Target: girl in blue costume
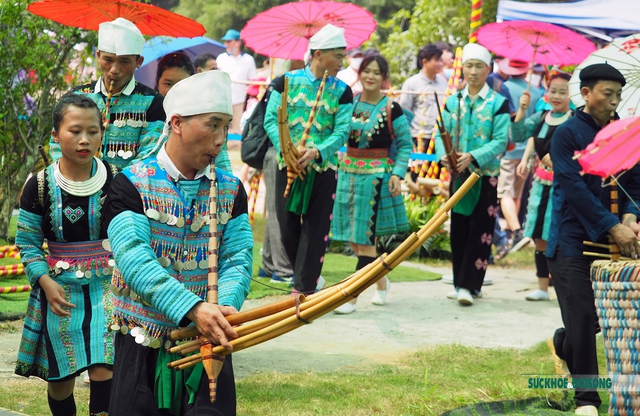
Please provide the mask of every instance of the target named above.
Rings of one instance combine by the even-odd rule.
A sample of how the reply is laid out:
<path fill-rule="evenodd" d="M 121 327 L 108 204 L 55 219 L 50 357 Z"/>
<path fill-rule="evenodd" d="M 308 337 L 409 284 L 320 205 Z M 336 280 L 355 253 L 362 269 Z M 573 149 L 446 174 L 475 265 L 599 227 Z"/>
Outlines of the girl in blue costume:
<path fill-rule="evenodd" d="M 73 393 L 76 376 L 87 369 L 91 380 L 90 415 L 107 415 L 111 386 L 113 355 L 113 335 L 107 332 L 107 316 L 111 315 L 111 300 L 107 295 L 114 263 L 106 236 L 101 232 L 100 222 L 103 202 L 113 175 L 112 168 L 105 162 L 94 157 L 100 146 L 103 130 L 100 111 L 91 99 L 79 94 L 68 94 L 60 99 L 53 112 L 53 138 L 60 146 L 63 157 L 27 181 L 20 203 L 16 241 L 32 289 L 15 373 L 24 376 L 34 375 L 48 381 L 48 401 L 52 416 L 75 416 L 76 408 Z M 46 239 L 50 254 L 45 254 L 42 247 Z"/>
<path fill-rule="evenodd" d="M 569 74 L 559 73 L 550 78 L 548 95 L 548 101 L 552 108 L 550 111 L 540 111 L 525 119 L 524 115 L 530 99 L 527 94 L 523 94 L 517 114 L 511 127 L 512 137 L 524 137 L 529 138 L 522 160 L 517 169 L 517 175 L 526 176 L 532 167 L 537 155 L 538 163 L 535 169 L 527 207 L 524 236 L 534 239 L 536 248 L 535 254 L 536 272 L 538 279 L 538 288 L 526 295 L 525 299 L 532 301 L 549 300 L 548 288 L 549 284 L 549 273 L 545 253 L 551 220 L 553 191 L 553 166 L 549 153 L 551 145 L 551 139 L 556 127 L 563 123 L 571 117 L 573 113 L 569 108 L 570 101 L 569 97 L 568 82 L 570 78 Z"/>
<path fill-rule="evenodd" d="M 412 147 L 408 123 L 400 106 L 381 93 L 381 85 L 389 79 L 388 62 L 379 54 L 364 58 L 359 71 L 359 78 L 363 86 L 363 93 L 356 97 L 348 142 L 347 153 L 340 163 L 336 196 L 331 227 L 331 239 L 349 242 L 358 257 L 357 271 L 376 259 L 376 236 L 395 233 L 409 230 L 403 198 L 400 194 L 400 181 L 405 175 Z M 376 305 L 384 305 L 390 283 L 387 277 L 377 282 L 377 290 L 371 302 Z M 334 310 L 339 314 L 349 314 L 356 310 L 356 299 Z"/>

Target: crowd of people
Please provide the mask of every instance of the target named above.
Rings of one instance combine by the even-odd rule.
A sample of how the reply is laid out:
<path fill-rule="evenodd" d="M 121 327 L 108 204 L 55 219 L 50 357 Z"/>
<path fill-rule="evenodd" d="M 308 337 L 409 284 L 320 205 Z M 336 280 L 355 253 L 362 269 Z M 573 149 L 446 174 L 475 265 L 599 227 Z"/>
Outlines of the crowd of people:
<path fill-rule="evenodd" d="M 526 295 L 527 301 L 549 300 L 548 287 L 552 277 L 565 327 L 558 329 L 549 343 L 559 373 L 597 376 L 596 335 L 599 331 L 589 276 L 590 259 L 582 254 L 583 241 L 603 242 L 610 236 L 624 255 L 637 258 L 640 212 L 632 200 L 640 197 L 640 178 L 636 167 L 619 181 L 629 194 L 621 200 L 619 217 L 609 211 L 609 199 L 596 176 L 582 175 L 573 151 L 584 149 L 613 117 L 626 79 L 609 64 L 590 65 L 579 73 L 585 108 L 571 111 L 568 90 L 569 73 L 556 72 L 536 86 L 528 63 L 493 57 L 481 44 L 465 44 L 461 58 L 464 83 L 442 109 L 442 130 L 437 128 L 438 108 L 453 72 L 451 45 L 441 42 L 425 45 L 416 56 L 417 73 L 406 80 L 397 102 L 381 91 L 389 86 L 389 62 L 376 50 L 348 49 L 343 30 L 328 23 L 310 39 L 309 62 L 288 62 L 283 68 L 266 67 L 258 73 L 253 56 L 243 53 L 239 31 L 230 29 L 222 39 L 227 50 L 220 55 L 200 54 L 193 63 L 182 51 L 166 55 L 159 61 L 155 90 L 136 81 L 133 71 L 142 64 L 143 37 L 133 23 L 121 18 L 100 25 L 97 58 L 102 73 L 96 82 L 74 88 L 55 105 L 50 149 L 55 162 L 29 180 L 21 197 L 16 240 L 32 289 L 15 373 L 48 381 L 48 402 L 53 416 L 75 415 L 74 378 L 88 369 L 91 415 L 235 415 L 236 399 L 231 355 L 226 355 L 218 381 L 216 402 L 209 402 L 209 381 L 201 366 L 177 374 L 166 366 L 176 358 L 164 345 L 171 330 L 193 324 L 204 337 L 229 349 L 237 334 L 224 317 L 240 309 L 248 293 L 252 274 L 253 239 L 247 213 L 247 195 L 242 181 L 233 175 L 226 147 L 227 133 L 242 133 L 242 122 L 259 124 L 269 140 L 262 167 L 267 188 L 267 227 L 259 276 L 292 285 L 292 294 L 314 294 L 325 285 L 321 273 L 328 240 L 348 242 L 356 256 L 355 271 L 375 261 L 377 237 L 409 230 L 402 192 L 403 182 L 423 196 L 434 188 L 411 174 L 411 151 L 425 151 L 433 135 L 437 160 L 450 174 L 446 193 L 454 193 L 472 173 L 481 177 L 452 210 L 450 226 L 454 289 L 446 296 L 467 307 L 482 298 L 488 265 L 533 240 L 538 289 Z M 218 304 L 207 303 L 210 235 L 217 234 Z M 576 388 L 576 414 L 595 415 L 601 402 L 596 392 Z M 305 174 L 290 182 L 283 152 L 286 139 L 299 149 L 295 168 Z M 385 305 L 391 285 L 386 277 L 378 282 L 372 304 Z M 217 215 L 209 217 L 209 196 L 213 185 L 217 192 Z M 347 315 L 356 311 L 355 298 L 334 311 Z M 254 79 L 272 79 L 267 88 L 245 85 Z M 504 236 L 497 213 L 504 217 Z M 444 143 L 449 133 L 451 150 Z"/>

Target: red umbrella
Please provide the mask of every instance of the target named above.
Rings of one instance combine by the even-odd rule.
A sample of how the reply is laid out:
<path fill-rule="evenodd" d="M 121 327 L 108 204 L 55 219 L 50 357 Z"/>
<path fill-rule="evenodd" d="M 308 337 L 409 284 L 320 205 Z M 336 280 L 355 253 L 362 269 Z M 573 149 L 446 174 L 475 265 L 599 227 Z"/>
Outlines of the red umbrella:
<path fill-rule="evenodd" d="M 358 47 L 370 37 L 376 27 L 376 23 L 371 13 L 364 9 L 351 3 L 347 3 L 328 1 L 300 1 L 277 6 L 260 13 L 250 20 L 240 34 L 246 45 L 258 53 L 266 56 L 284 59 L 303 59 L 309 44 L 309 40 L 316 32 L 329 23 L 345 29 L 345 36 L 347 43 L 347 49 Z"/>
<path fill-rule="evenodd" d="M 583 169 L 581 173 L 597 175 L 603 177 L 615 175 L 623 170 L 630 169 L 640 161 L 640 117 L 632 117 L 615 121 L 609 124 L 598 133 L 592 143 L 587 146 L 584 150 L 575 152 L 574 159 L 578 160 Z"/>
<path fill-rule="evenodd" d="M 562 27 L 547 23 L 523 20 L 488 24 L 480 28 L 477 34 L 478 42 L 494 53 L 510 59 L 547 65 L 568 65 L 580 63 L 596 49 L 595 45 L 583 36 Z"/>
<path fill-rule="evenodd" d="M 119 17 L 125 18 L 135 24 L 143 34 L 153 36 L 194 37 L 203 35 L 206 31 L 204 27 L 196 21 L 152 5 L 128 0 L 42 0 L 28 5 L 28 11 L 40 16 L 67 26 L 76 27 L 89 30 L 98 30 L 100 23 L 111 21 Z"/>

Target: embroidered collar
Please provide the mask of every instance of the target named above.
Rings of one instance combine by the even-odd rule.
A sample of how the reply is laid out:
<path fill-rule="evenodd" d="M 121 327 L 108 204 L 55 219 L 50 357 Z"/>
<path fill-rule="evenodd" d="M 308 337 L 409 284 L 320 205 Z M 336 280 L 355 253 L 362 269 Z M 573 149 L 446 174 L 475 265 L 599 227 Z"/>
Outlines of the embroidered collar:
<path fill-rule="evenodd" d="M 116 96 L 122 94 L 128 96 L 132 93 L 135 88 L 136 81 L 134 75 L 123 90 L 112 95 Z M 103 91 L 103 86 L 102 75 L 97 80 L 94 92 L 97 93 L 101 93 L 105 96 L 108 96 L 108 91 Z"/>
<path fill-rule="evenodd" d="M 483 99 L 481 100 L 485 100 L 490 91 L 491 90 L 486 82 L 482 88 L 477 95 L 479 97 Z M 469 96 L 470 99 L 470 97 L 467 85 L 462 92 L 462 97 L 465 98 Z"/>
<path fill-rule="evenodd" d="M 171 178 L 175 181 L 185 180 L 189 180 L 180 172 L 171 159 L 167 153 L 165 148 L 166 144 L 161 147 L 158 153 L 157 158 L 158 162 L 163 166 Z M 198 180 L 204 176 L 209 180 L 210 171 L 209 166 L 205 168 L 200 170 L 195 174 L 194 180 Z"/>

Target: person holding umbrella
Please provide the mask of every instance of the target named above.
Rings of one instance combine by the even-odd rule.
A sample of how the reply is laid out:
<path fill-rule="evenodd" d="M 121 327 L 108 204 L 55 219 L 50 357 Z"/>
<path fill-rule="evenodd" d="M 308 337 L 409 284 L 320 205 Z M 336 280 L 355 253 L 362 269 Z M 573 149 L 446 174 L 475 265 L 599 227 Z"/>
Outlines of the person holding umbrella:
<path fill-rule="evenodd" d="M 236 399 L 231 355 L 226 355 L 217 385 L 217 398 L 214 404 L 210 403 L 208 379 L 201 363 L 185 373 L 166 368 L 177 356 L 166 351 L 163 338 L 172 330 L 193 323 L 204 337 L 229 349 L 229 342 L 238 335 L 223 317 L 240 309 L 249 290 L 251 272 L 253 241 L 247 213 L 247 197 L 240 180 L 219 169 L 215 169 L 217 197 L 217 224 L 209 224 L 210 164 L 222 147 L 232 115 L 230 77 L 222 71 L 207 71 L 178 82 L 167 95 L 163 105 L 168 115 L 165 132 L 169 136 L 157 154 L 128 167 L 115 177 L 105 203 L 106 209 L 102 224 L 109 236 L 117 266 L 112 281 L 114 296 L 114 319 L 109 328 L 116 331 L 113 385 L 108 413 L 113 415 L 150 416 L 196 414 L 236 415 Z M 218 305 L 204 302 L 208 289 L 209 251 L 218 252 Z M 217 227 L 218 247 L 210 247 L 210 226 Z"/>
<path fill-rule="evenodd" d="M 498 206 L 496 185 L 500 169 L 499 155 L 506 150 L 510 120 L 508 103 L 504 97 L 490 88 L 486 82 L 490 69 L 491 58 L 488 50 L 481 45 L 470 43 L 463 48 L 462 60 L 464 77 L 468 85 L 454 98 L 447 100 L 442 116 L 444 129 L 451 134 L 453 150 L 457 158 L 457 171 L 452 171 L 440 131 L 436 132 L 436 154 L 441 163 L 452 172 L 451 195 L 455 191 L 463 178 L 472 172 L 477 173 L 481 178 L 453 209 L 451 216 L 451 241 L 454 282 L 455 289 L 446 296 L 451 299 L 456 299 L 461 305 L 472 305 L 474 301 L 473 297 L 480 297 L 489 257 Z"/>
<path fill-rule="evenodd" d="M 105 131 L 101 149 L 101 157 L 121 170 L 134 160 L 145 156 L 153 151 L 161 133 L 165 115 L 162 106 L 162 96 L 149 87 L 137 82 L 133 72 L 142 65 L 144 59 L 140 56 L 145 41 L 139 29 L 131 22 L 122 17 L 110 22 L 101 23 L 98 35 L 98 45 L 97 58 L 102 72 L 97 81 L 73 88 L 74 92 L 86 95 L 96 103 L 102 113 Z M 50 141 L 50 153 L 54 161 L 61 157 L 60 147 L 52 137 Z"/>
<path fill-rule="evenodd" d="M 602 188 L 602 179 L 594 175 L 581 175 L 582 168 L 574 156 L 575 152 L 583 150 L 592 142 L 599 131 L 617 116 L 615 112 L 621 100 L 622 87 L 627 83 L 624 77 L 614 66 L 604 63 L 586 66 L 579 74 L 585 106 L 583 110 L 577 109 L 576 115 L 557 127 L 552 138 L 550 152 L 554 173 L 553 211 L 546 254 L 565 327 L 558 329 L 548 343 L 556 364 L 556 372 L 587 377 L 597 377 L 598 371 L 596 348 L 596 335 L 599 329 L 594 296 L 590 275 L 590 266 L 593 259 L 583 255 L 584 248 L 583 241 L 607 243 L 607 235 L 611 236 L 623 256 L 635 258 L 640 252 L 638 241 L 640 212 L 630 200 L 623 200 L 619 205 L 620 218 L 610 211 L 610 193 Z M 596 390 L 575 388 L 576 415 L 597 415 L 601 400 Z M 637 165 L 631 171 L 619 178 L 620 187 L 624 188 L 634 200 L 640 200 L 640 170 Z"/>
<path fill-rule="evenodd" d="M 549 83 L 549 100 L 552 107 L 552 111 L 542 111 L 525 118 L 526 111 L 530 106 L 531 95 L 525 91 L 520 98 L 520 106 L 511 128 L 512 137 L 528 140 L 520 163 L 517 167 L 517 175 L 522 178 L 528 175 L 530 169 L 534 167 L 536 156 L 540 160 L 535 166 L 532 184 L 528 201 L 524 233 L 524 237 L 534 239 L 535 245 L 535 256 L 536 274 L 538 278 L 538 288 L 525 296 L 526 300 L 534 301 L 549 300 L 548 288 L 549 284 L 549 273 L 545 253 L 551 220 L 553 192 L 553 165 L 549 153 L 553 133 L 558 126 L 569 119 L 574 114 L 569 108 L 568 82 L 571 75 L 564 73 L 557 73 L 552 76 Z"/>
<path fill-rule="evenodd" d="M 276 82 L 270 96 L 265 115 L 264 127 L 277 152 L 280 169 L 276 175 L 276 210 L 282 233 L 283 245 L 294 269 L 294 292 L 310 294 L 323 284 L 320 277 L 328 236 L 337 183 L 336 172 L 338 161 L 336 153 L 346 142 L 349 134 L 353 105 L 352 91 L 344 82 L 336 78 L 346 54 L 346 43 L 344 29 L 328 24 L 309 39 L 311 62 L 303 69 L 286 73 L 288 84 L 288 103 L 287 116 L 292 144 L 297 147 L 300 142 L 312 110 L 308 104 L 319 98 L 306 146 L 298 149 L 301 155 L 296 166 L 306 172 L 304 181 L 295 183 L 288 197 L 283 196 L 287 185 L 287 170 L 282 157 L 278 125 L 278 108 L 281 104 L 285 84 L 283 76 Z M 323 87 L 323 91 L 318 98 L 318 91 Z M 326 80 L 322 81 L 326 71 Z"/>

